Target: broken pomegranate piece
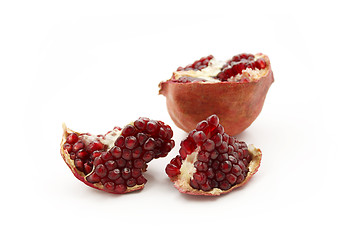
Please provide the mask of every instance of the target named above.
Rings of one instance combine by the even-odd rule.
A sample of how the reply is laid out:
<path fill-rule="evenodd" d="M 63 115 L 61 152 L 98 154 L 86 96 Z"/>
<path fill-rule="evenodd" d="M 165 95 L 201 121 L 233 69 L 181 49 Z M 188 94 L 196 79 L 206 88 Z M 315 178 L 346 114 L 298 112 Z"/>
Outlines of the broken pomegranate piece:
<path fill-rule="evenodd" d="M 215 115 L 213 115 L 197 124 L 196 129 L 192 130 L 186 138 L 182 141 L 180 146 L 179 155 L 170 161 L 165 170 L 170 179 L 174 182 L 174 186 L 181 192 L 193 195 L 218 195 L 229 192 L 247 183 L 252 176 L 256 173 L 260 165 L 262 154 L 260 150 L 251 145 L 248 147 L 246 143 L 228 135 L 224 130 L 223 126 L 219 124 L 219 118 Z"/>
<path fill-rule="evenodd" d="M 227 129 L 228 134 L 232 136 L 240 133 L 250 126 L 260 113 L 264 103 L 267 92 L 274 80 L 269 58 L 265 55 L 260 53 L 255 55 L 243 53 L 234 56 L 229 60 L 225 62 L 216 60 L 212 55 L 200 59 L 184 67 L 180 67 L 175 71 L 170 79 L 159 84 L 160 89 L 159 93 L 165 96 L 168 111 L 172 119 L 177 126 L 187 132 L 191 131 L 199 121 L 214 113 L 218 115 L 222 121 L 223 126 Z"/>
<path fill-rule="evenodd" d="M 116 127 L 111 131 L 104 135 L 94 135 L 86 133 L 79 133 L 72 130 L 63 125 L 63 135 L 61 143 L 61 154 L 64 160 L 76 177 L 87 185 L 97 189 L 116 194 L 130 192 L 142 189 L 147 181 L 143 175 L 146 170 L 148 164 L 152 159 L 167 156 L 176 143 L 172 140 L 173 132 L 169 126 L 160 121 L 151 120 L 143 117 L 130 124 L 126 125 L 123 129 Z"/>

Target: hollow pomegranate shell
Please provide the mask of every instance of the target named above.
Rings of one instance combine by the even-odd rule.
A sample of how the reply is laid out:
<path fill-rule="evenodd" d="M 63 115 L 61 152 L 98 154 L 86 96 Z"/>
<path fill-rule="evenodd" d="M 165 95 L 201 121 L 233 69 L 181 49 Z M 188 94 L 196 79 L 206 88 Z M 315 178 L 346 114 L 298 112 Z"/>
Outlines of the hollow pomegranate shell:
<path fill-rule="evenodd" d="M 250 126 L 260 113 L 262 109 L 267 93 L 271 85 L 274 81 L 273 73 L 269 63 L 269 69 L 266 75 L 255 81 L 246 83 L 230 82 L 202 82 L 180 83 L 168 81 L 161 82 L 159 86 L 160 87 L 159 94 L 165 95 L 168 112 L 171 118 L 177 126 L 187 132 L 195 128 L 197 123 L 209 116 L 215 113 L 219 117 L 227 133 L 232 136 L 240 133 Z"/>

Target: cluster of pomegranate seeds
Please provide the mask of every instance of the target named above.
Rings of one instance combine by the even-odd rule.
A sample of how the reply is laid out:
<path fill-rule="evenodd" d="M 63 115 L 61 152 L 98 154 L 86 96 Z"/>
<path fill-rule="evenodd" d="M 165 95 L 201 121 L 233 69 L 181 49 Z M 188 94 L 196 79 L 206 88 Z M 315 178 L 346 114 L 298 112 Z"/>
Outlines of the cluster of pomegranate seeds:
<path fill-rule="evenodd" d="M 238 184 L 244 181 L 249 171 L 248 166 L 252 158 L 245 142 L 239 141 L 235 138 L 230 136 L 224 132 L 223 126 L 219 124 L 219 119 L 216 115 L 212 115 L 205 120 L 198 123 L 195 130 L 191 131 L 185 140 L 181 142 L 180 154 L 173 159 L 167 166 L 165 170 L 167 174 L 170 178 L 176 177 L 177 175 L 182 174 L 180 170 L 184 160 L 191 154 L 197 151 L 196 159 L 193 164 L 196 170 L 189 182 L 190 186 L 194 189 L 205 191 L 210 191 L 215 188 L 218 188 L 225 191 Z"/>
<path fill-rule="evenodd" d="M 132 124 L 125 126 L 122 130 L 120 135 L 115 141 L 113 146 L 107 146 L 100 141 L 103 136 L 99 136 L 90 142 L 84 141 L 86 134 L 82 134 L 70 133 L 67 137 L 63 148 L 70 154 L 70 158 L 74 160 L 74 164 L 77 170 L 84 173 L 88 182 L 93 183 L 101 183 L 106 191 L 114 193 L 123 193 L 130 187 L 145 184 L 147 181 L 142 174 L 146 169 L 147 165 L 152 159 L 166 156 L 175 145 L 174 140 L 172 140 L 173 132 L 169 126 L 160 121 L 151 120 L 147 118 L 140 118 Z"/>
<path fill-rule="evenodd" d="M 244 53 L 242 54 L 236 55 L 230 60 L 222 67 L 222 71 L 218 73 L 219 74 L 215 77 L 222 81 L 226 81 L 230 78 L 237 75 L 237 74 L 241 74 L 243 70 L 249 68 L 254 70 L 256 68 L 260 70 L 261 69 L 265 69 L 266 67 L 266 63 L 264 59 L 263 58 L 259 58 L 256 60 L 254 60 L 255 56 L 251 54 L 248 54 Z"/>
<path fill-rule="evenodd" d="M 209 65 L 209 61 L 214 58 L 212 55 L 208 55 L 210 56 L 204 57 L 198 60 L 193 63 L 186 66 L 185 68 L 181 67 L 178 68 L 177 71 L 184 71 L 193 70 L 197 71 L 207 67 Z"/>

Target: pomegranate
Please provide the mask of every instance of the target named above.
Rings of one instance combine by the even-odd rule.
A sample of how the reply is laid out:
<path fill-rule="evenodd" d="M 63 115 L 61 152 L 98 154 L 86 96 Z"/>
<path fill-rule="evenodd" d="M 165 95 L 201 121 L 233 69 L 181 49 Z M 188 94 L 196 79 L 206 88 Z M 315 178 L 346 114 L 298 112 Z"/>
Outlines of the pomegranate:
<path fill-rule="evenodd" d="M 186 138 L 182 141 L 180 146 L 179 155 L 172 159 L 165 170 L 170 179 L 174 182 L 174 186 L 181 192 L 193 195 L 218 195 L 229 192 L 247 183 L 252 176 L 256 173 L 260 165 L 262 154 L 260 150 L 251 145 L 248 147 L 246 143 L 228 135 L 224 131 L 224 127 L 219 122 L 219 118 L 215 115 L 213 115 L 198 123 L 195 129 L 190 132 Z"/>
<path fill-rule="evenodd" d="M 187 132 L 195 128 L 197 123 L 208 116 L 215 113 L 219 116 L 228 134 L 232 136 L 240 133 L 250 126 L 260 113 L 262 109 L 267 92 L 274 80 L 269 58 L 265 55 L 260 53 L 258 54 L 242 54 L 236 55 L 226 62 L 216 60 L 212 55 L 200 59 L 184 67 L 180 67 L 175 71 L 170 79 L 159 84 L 160 89 L 158 93 L 165 96 L 168 111 L 172 119 L 177 126 Z"/>
<path fill-rule="evenodd" d="M 147 181 L 143 175 L 147 168 L 147 164 L 154 158 L 165 157 L 175 145 L 174 140 L 172 140 L 173 132 L 169 126 L 160 121 L 151 120 L 143 117 L 125 126 L 122 130 L 120 127 L 116 127 L 104 135 L 94 135 L 87 133 L 79 133 L 72 130 L 63 125 L 63 135 L 61 143 L 61 154 L 64 160 L 76 177 L 87 185 L 91 187 L 111 193 L 126 193 L 142 189 Z"/>

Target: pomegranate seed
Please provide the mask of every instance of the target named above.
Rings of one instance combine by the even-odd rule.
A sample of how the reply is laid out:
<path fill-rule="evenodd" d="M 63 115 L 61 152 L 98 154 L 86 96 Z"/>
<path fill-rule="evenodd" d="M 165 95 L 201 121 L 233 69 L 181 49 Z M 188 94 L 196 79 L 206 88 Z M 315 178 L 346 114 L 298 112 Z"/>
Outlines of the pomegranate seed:
<path fill-rule="evenodd" d="M 129 149 L 132 149 L 136 147 L 138 143 L 138 142 L 135 136 L 129 136 L 125 138 L 125 147 Z"/>
<path fill-rule="evenodd" d="M 136 185 L 136 179 L 132 178 L 131 178 L 126 181 L 126 185 L 129 187 L 132 187 Z"/>
<path fill-rule="evenodd" d="M 141 159 L 138 159 L 134 160 L 134 167 L 136 168 L 140 168 L 140 169 L 144 167 L 145 166 L 145 162 Z"/>
<path fill-rule="evenodd" d="M 117 167 L 117 163 L 113 160 L 108 160 L 110 161 L 105 162 L 105 164 L 104 164 L 109 171 L 113 170 Z"/>
<path fill-rule="evenodd" d="M 118 179 L 121 175 L 121 174 L 120 170 L 116 168 L 117 169 L 115 169 L 111 171 L 109 171 L 108 176 L 109 179 L 114 180 Z"/>
<path fill-rule="evenodd" d="M 76 133 L 72 133 L 68 135 L 66 139 L 66 143 L 73 144 L 77 142 L 78 140 L 78 135 Z"/>
<path fill-rule="evenodd" d="M 140 118 L 134 122 L 134 126 L 140 130 L 144 130 L 146 126 L 146 122 L 142 119 Z"/>
<path fill-rule="evenodd" d="M 219 117 L 218 119 L 217 115 L 214 114 L 207 118 L 207 122 L 212 125 L 214 126 L 218 126 L 219 122 Z"/>
<path fill-rule="evenodd" d="M 128 136 L 133 135 L 136 131 L 135 127 L 132 125 L 128 125 L 123 128 L 125 129 L 123 129 L 121 134 L 123 134 L 121 135 L 125 137 Z"/>
<path fill-rule="evenodd" d="M 152 160 L 155 156 L 155 153 L 152 151 L 146 151 L 144 154 L 142 159 L 146 162 L 148 162 Z"/>
<path fill-rule="evenodd" d="M 156 134 L 158 132 L 159 128 L 158 124 L 155 121 L 151 120 L 147 123 L 146 128 L 146 129 L 149 133 L 154 134 Z"/>
<path fill-rule="evenodd" d="M 127 179 L 129 179 L 131 176 L 131 170 L 128 168 L 123 168 L 122 172 L 121 173 L 122 178 Z"/>
<path fill-rule="evenodd" d="M 144 146 L 143 146 L 145 150 L 151 150 L 155 149 L 156 145 L 155 140 L 153 138 L 149 138 L 144 144 Z"/>
<path fill-rule="evenodd" d="M 72 145 L 68 143 L 66 143 L 63 145 L 63 149 L 67 151 L 69 154 L 72 150 Z"/>
<path fill-rule="evenodd" d="M 101 178 L 105 177 L 107 174 L 107 168 L 102 164 L 98 165 L 97 165 L 95 169 L 95 173 Z"/>
<path fill-rule="evenodd" d="M 112 192 L 115 188 L 115 184 L 112 182 L 107 182 L 104 184 L 104 188 L 107 192 L 108 191 Z"/>
<path fill-rule="evenodd" d="M 81 141 L 79 141 L 75 143 L 72 148 L 72 151 L 75 152 L 79 151 L 79 150 L 84 148 L 85 146 L 85 144 Z"/>
<path fill-rule="evenodd" d="M 180 169 L 176 166 L 172 164 L 168 164 L 165 169 L 165 170 L 168 175 L 168 176 L 172 177 L 178 175 L 180 173 Z"/>
<path fill-rule="evenodd" d="M 124 193 L 126 191 L 127 187 L 125 185 L 121 184 L 117 185 L 116 184 L 114 191 L 117 193 Z"/>
<path fill-rule="evenodd" d="M 115 147 L 111 148 L 110 152 L 115 159 L 117 159 L 121 157 L 122 153 L 122 151 L 120 147 L 114 146 Z"/>
<path fill-rule="evenodd" d="M 206 140 L 206 136 L 204 132 L 202 131 L 196 131 L 193 136 L 194 141 L 197 143 L 201 143 L 205 141 Z"/>
<path fill-rule="evenodd" d="M 205 183 L 207 178 L 206 177 L 205 173 L 199 172 L 197 172 L 193 174 L 193 178 L 197 181 L 198 184 L 203 184 Z"/>
<path fill-rule="evenodd" d="M 86 150 L 91 153 L 95 151 L 98 151 L 103 149 L 104 148 L 104 144 L 100 143 L 102 142 L 96 141 L 91 142 L 87 147 Z"/>
<path fill-rule="evenodd" d="M 75 159 L 74 162 L 75 167 L 80 171 L 83 171 L 84 170 L 84 166 L 82 161 L 80 160 L 82 159 Z"/>
<path fill-rule="evenodd" d="M 142 152 L 142 148 L 140 147 L 138 147 L 133 150 L 132 151 L 132 158 L 135 159 L 139 158 L 140 157 Z"/>
<path fill-rule="evenodd" d="M 136 184 L 141 185 L 146 183 L 147 181 L 143 176 L 139 176 L 136 180 Z"/>
<path fill-rule="evenodd" d="M 231 185 L 230 184 L 227 180 L 225 180 L 221 182 L 220 181 L 219 188 L 223 190 L 227 190 L 230 189 Z"/>
<path fill-rule="evenodd" d="M 209 139 L 208 139 L 203 143 L 202 148 L 208 152 L 211 152 L 215 149 L 215 145 L 214 141 L 213 141 Z"/>
<path fill-rule="evenodd" d="M 226 175 L 226 177 L 227 181 L 231 184 L 230 185 L 236 184 L 235 183 L 237 179 L 237 178 L 234 174 L 230 173 Z"/>
<path fill-rule="evenodd" d="M 227 160 L 228 161 L 225 161 L 220 164 L 220 168 L 222 172 L 226 173 L 230 172 L 232 167 L 232 163 L 231 162 Z"/>
<path fill-rule="evenodd" d="M 89 155 L 88 152 L 87 152 L 83 149 L 79 149 L 81 150 L 77 151 L 76 156 L 81 159 L 86 159 L 88 156 Z"/>

